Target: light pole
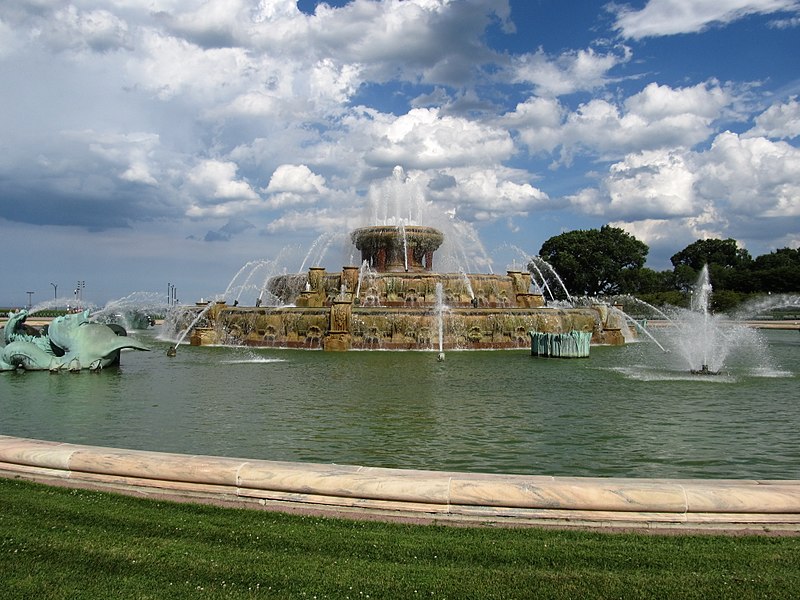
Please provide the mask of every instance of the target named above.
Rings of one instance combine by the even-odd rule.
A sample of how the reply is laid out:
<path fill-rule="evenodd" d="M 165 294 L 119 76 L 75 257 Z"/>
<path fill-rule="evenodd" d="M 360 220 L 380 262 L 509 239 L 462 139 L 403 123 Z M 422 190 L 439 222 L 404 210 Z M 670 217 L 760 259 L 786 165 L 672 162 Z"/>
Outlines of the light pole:
<path fill-rule="evenodd" d="M 173 306 L 171 305 L 177 304 L 176 287 L 174 284 L 168 282 L 167 287 L 167 302 L 168 306 Z"/>
<path fill-rule="evenodd" d="M 28 295 L 28 309 L 30 310 L 32 307 L 32 299 L 31 301 L 32 295 L 35 293 L 32 291 L 28 291 L 26 292 Z"/>
<path fill-rule="evenodd" d="M 50 285 L 53 286 L 54 290 L 54 300 L 57 300 L 57 289 L 58 285 L 55 283 L 51 282 Z"/>

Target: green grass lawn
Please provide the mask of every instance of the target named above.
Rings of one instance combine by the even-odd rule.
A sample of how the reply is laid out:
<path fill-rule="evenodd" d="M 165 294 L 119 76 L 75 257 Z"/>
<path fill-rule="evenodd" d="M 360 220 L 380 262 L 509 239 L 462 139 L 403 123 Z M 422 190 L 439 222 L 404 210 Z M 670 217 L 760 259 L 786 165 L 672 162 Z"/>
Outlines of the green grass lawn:
<path fill-rule="evenodd" d="M 458 599 L 563 598 L 573 600 L 585 598 L 800 598 L 800 538 L 753 536 L 687 536 L 567 531 L 547 529 L 431 526 L 355 521 L 139 499 L 113 494 L 51 487 L 0 478 L 0 599 L 156 598 L 445 598 Z"/>

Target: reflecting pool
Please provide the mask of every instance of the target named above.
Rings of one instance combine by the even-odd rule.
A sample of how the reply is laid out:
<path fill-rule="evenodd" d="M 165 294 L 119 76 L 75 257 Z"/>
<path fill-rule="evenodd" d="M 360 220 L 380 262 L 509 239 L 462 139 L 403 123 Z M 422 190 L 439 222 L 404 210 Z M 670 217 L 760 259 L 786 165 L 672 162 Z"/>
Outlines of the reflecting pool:
<path fill-rule="evenodd" d="M 449 352 L 441 363 L 434 352 L 326 352 L 242 348 L 181 346 L 174 358 L 164 356 L 169 343 L 157 340 L 153 332 L 131 332 L 151 347 L 153 352 L 124 352 L 121 367 L 97 373 L 0 372 L 0 434 L 115 447 L 278 460 L 442 470 L 584 476 L 800 479 L 800 393 L 800 334 L 790 331 L 765 331 L 770 359 L 732 366 L 718 377 L 700 377 L 667 368 L 662 352 L 653 344 L 644 342 L 618 347 L 592 347 L 589 359 L 568 360 L 533 358 L 528 351 Z"/>

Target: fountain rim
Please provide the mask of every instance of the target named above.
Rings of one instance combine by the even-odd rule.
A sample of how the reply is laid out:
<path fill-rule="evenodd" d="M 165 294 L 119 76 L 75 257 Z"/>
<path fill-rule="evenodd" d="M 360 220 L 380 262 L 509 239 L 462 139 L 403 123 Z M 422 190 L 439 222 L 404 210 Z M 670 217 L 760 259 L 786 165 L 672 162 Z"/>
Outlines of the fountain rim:
<path fill-rule="evenodd" d="M 800 480 L 694 479 L 663 479 L 547 476 L 394 469 L 362 466 L 272 461 L 113 448 L 0 435 L 0 477 L 24 479 L 52 485 L 100 490 L 152 498 L 351 518 L 421 523 L 579 528 L 646 530 L 652 532 L 696 532 L 800 535 Z"/>

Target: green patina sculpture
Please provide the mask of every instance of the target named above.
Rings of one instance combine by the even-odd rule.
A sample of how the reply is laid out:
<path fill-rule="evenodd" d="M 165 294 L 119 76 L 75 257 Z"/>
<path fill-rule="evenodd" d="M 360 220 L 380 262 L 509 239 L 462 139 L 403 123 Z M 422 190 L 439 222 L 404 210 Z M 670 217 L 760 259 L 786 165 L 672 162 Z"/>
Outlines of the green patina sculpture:
<path fill-rule="evenodd" d="M 0 371 L 22 369 L 26 370 L 75 371 L 83 369 L 98 370 L 118 363 L 121 350 L 127 348 L 147 351 L 147 347 L 128 337 L 125 329 L 120 326 L 91 322 L 88 311 L 56 317 L 49 325 L 40 330 L 25 324 L 29 313 L 25 309 L 10 314 L 4 329 L 5 346 L 0 349 Z"/>

